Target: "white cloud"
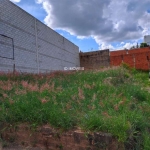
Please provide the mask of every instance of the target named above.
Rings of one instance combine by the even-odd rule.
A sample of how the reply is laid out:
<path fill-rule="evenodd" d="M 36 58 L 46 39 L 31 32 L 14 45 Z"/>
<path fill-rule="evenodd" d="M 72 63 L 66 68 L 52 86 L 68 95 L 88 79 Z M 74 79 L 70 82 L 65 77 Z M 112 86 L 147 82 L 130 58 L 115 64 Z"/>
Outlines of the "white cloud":
<path fill-rule="evenodd" d="M 43 0 L 35 0 L 35 2 L 39 4 L 43 2 Z"/>
<path fill-rule="evenodd" d="M 150 13 L 145 12 L 142 17 L 138 20 L 138 24 L 141 26 L 142 26 L 143 29 L 142 34 L 143 36 L 146 35 L 150 34 L 150 20 L 149 22 L 150 18 Z"/>
<path fill-rule="evenodd" d="M 37 2 L 42 4 L 44 9 L 47 13 L 45 20 L 44 20 L 46 24 L 54 29 L 59 29 L 64 30 L 68 32 L 72 35 L 74 35 L 81 39 L 88 37 L 92 37 L 99 44 L 99 48 L 109 48 L 114 49 L 114 46 L 110 43 L 115 42 L 120 42 L 127 40 L 137 40 L 145 35 L 150 34 L 150 13 L 147 13 L 147 10 L 150 9 L 150 0 L 138 1 L 140 0 L 106 0 L 102 1 L 98 0 L 78 0 L 74 1 L 68 0 L 59 1 L 55 0 L 36 0 Z M 127 48 L 133 45 L 131 43 L 125 43 L 127 44 L 122 43 L 123 48 Z"/>
<path fill-rule="evenodd" d="M 21 1 L 22 0 L 9 0 L 15 3 L 17 3 Z"/>
<path fill-rule="evenodd" d="M 77 36 L 77 38 L 82 40 L 85 39 L 89 39 L 91 37 L 85 36 Z"/>
<path fill-rule="evenodd" d="M 137 43 L 126 43 L 123 47 L 122 49 L 129 49 L 134 46 L 136 47 Z"/>
<path fill-rule="evenodd" d="M 99 47 L 100 50 L 108 49 L 113 50 L 116 48 L 110 44 L 104 43 L 102 43 Z"/>

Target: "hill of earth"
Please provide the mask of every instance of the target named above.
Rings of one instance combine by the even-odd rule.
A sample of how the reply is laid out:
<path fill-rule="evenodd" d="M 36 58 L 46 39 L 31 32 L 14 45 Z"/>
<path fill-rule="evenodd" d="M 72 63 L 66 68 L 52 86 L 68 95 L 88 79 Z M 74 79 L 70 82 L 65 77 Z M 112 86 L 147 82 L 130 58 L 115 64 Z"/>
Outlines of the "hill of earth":
<path fill-rule="evenodd" d="M 86 133 L 99 132 L 111 133 L 120 143 L 127 143 L 130 145 L 130 149 L 137 149 L 150 150 L 150 144 L 150 87 L 149 89 L 150 82 L 148 78 L 148 72 L 144 72 L 131 69 L 126 65 L 121 66 L 123 67 L 110 68 L 101 70 L 89 71 L 66 72 L 60 71 L 48 74 L 24 74 L 14 73 L 16 74 L 9 73 L 5 74 L 1 72 L 0 77 L 0 130 L 2 135 L 5 129 L 10 125 L 14 126 L 19 124 L 26 123 L 35 129 L 39 126 L 47 124 L 61 132 L 65 132 L 69 130 L 80 129 Z M 4 147 L 6 145 L 4 139 L 1 139 Z"/>

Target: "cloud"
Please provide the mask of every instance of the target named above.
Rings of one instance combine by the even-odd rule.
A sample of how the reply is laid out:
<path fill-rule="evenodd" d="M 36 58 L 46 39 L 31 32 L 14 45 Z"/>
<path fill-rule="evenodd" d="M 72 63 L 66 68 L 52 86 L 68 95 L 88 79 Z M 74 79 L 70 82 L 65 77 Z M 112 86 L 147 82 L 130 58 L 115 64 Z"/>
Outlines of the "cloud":
<path fill-rule="evenodd" d="M 21 1 L 22 0 L 9 0 L 15 3 L 17 3 Z"/>
<path fill-rule="evenodd" d="M 150 13 L 147 12 L 150 10 L 150 0 L 140 1 L 140 5 L 138 0 L 127 0 L 129 1 L 121 0 L 106 0 L 102 1 L 98 0 L 78 0 L 74 1 L 68 0 L 59 1 L 53 0 L 36 0 L 36 2 L 42 4 L 44 9 L 48 13 L 44 20 L 47 25 L 54 29 L 59 29 L 64 30 L 68 32 L 72 35 L 74 35 L 79 38 L 92 37 L 98 43 L 100 48 L 108 47 L 112 49 L 114 48 L 111 43 L 114 42 L 121 42 L 125 40 L 136 40 L 142 37 L 146 34 L 150 34 L 150 22 L 147 20 L 150 20 Z"/>

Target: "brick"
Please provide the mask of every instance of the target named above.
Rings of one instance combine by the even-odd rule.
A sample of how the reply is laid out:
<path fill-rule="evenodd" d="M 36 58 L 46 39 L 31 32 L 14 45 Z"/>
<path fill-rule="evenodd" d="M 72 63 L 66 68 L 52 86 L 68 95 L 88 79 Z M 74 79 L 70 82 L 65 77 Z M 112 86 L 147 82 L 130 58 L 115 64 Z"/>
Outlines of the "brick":
<path fill-rule="evenodd" d="M 131 67 L 142 70 L 147 70 L 149 69 L 148 64 L 149 63 L 147 59 L 147 55 L 148 56 L 150 60 L 150 47 L 146 47 L 148 48 L 142 48 L 130 50 L 128 50 L 128 54 L 127 52 L 126 54 L 124 50 L 120 51 L 116 51 L 110 52 L 110 65 L 113 66 L 117 66 L 121 65 L 122 62 L 126 63 Z"/>

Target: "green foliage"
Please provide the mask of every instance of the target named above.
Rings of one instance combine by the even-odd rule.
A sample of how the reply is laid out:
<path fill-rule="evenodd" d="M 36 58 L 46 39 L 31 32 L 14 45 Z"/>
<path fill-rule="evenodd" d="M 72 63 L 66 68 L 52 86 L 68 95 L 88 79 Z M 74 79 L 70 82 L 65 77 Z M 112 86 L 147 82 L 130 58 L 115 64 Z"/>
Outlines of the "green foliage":
<path fill-rule="evenodd" d="M 123 62 L 121 65 L 122 67 L 128 70 L 132 69 L 131 68 L 127 63 Z"/>
<path fill-rule="evenodd" d="M 150 46 L 146 43 L 141 43 L 140 46 L 140 48 L 147 47 L 148 47 Z"/>
<path fill-rule="evenodd" d="M 67 73 L 59 72 L 48 74 L 42 74 L 38 75 L 28 74 L 17 75 L 5 74 L 0 74 L 0 118 L 1 122 L 6 123 L 28 122 L 32 125 L 35 126 L 47 123 L 56 128 L 60 128 L 66 130 L 76 127 L 80 127 L 86 131 L 100 131 L 112 133 L 119 141 L 124 142 L 130 137 L 132 139 L 136 139 L 135 147 L 141 147 L 139 148 L 149 149 L 149 135 L 145 132 L 150 126 L 150 122 L 149 118 L 150 114 L 150 94 L 146 91 L 144 87 L 149 85 L 148 80 L 147 73 L 137 71 L 129 68 L 128 64 L 123 64 L 123 67 L 117 69 L 113 69 L 101 72 L 100 71 L 66 72 Z"/>
<path fill-rule="evenodd" d="M 150 135 L 149 131 L 145 131 L 143 134 L 143 150 L 149 150 L 150 148 Z"/>

